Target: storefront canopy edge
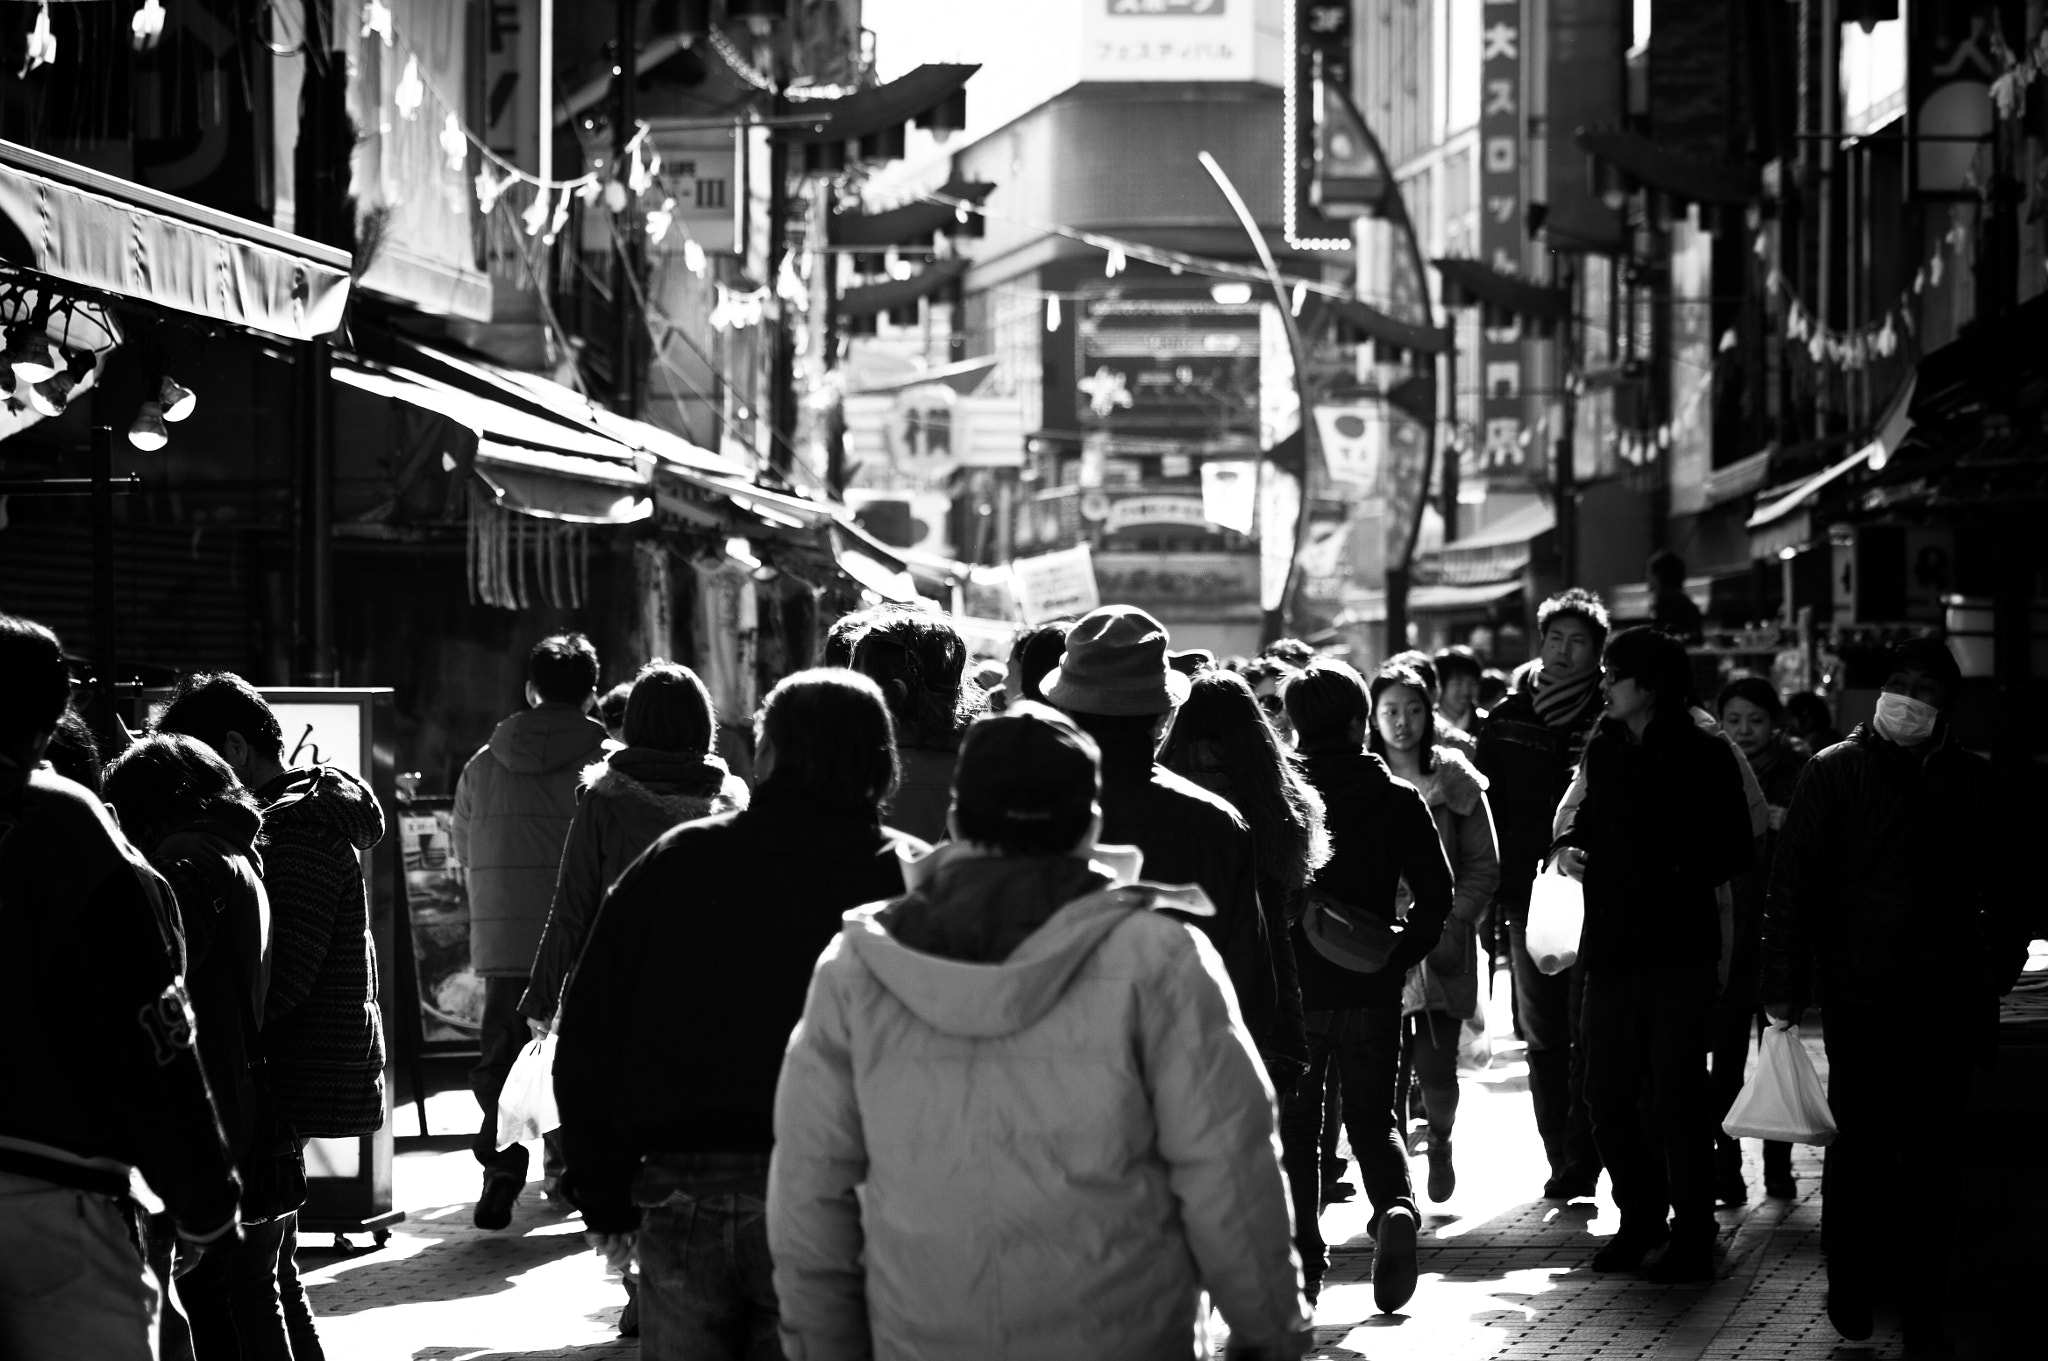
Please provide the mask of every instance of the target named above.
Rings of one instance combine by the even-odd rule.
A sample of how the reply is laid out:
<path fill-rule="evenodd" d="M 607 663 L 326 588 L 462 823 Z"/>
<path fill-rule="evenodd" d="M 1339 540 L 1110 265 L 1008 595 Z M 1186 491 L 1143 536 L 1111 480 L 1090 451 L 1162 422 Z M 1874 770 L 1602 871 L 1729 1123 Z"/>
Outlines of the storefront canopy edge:
<path fill-rule="evenodd" d="M 1407 597 L 1410 611 L 1443 613 L 1487 606 L 1515 594 L 1522 589 L 1521 580 L 1478 585 L 1429 585 L 1415 587 Z"/>
<path fill-rule="evenodd" d="M 330 334 L 339 326 L 350 285 L 351 260 L 348 253 L 11 143 L 0 141 L 0 259 L 81 286 L 293 340 L 307 340 Z"/>
<path fill-rule="evenodd" d="M 1795 512 L 1805 512 L 1823 489 L 1866 463 L 1881 468 L 1912 428 L 1909 413 L 1918 375 L 1911 375 L 1894 397 L 1873 438 L 1847 457 L 1762 504 L 1748 520 L 1752 557 L 1773 556 L 1786 547 L 1797 547 L 1810 537 L 1804 514 L 1792 521 Z"/>
<path fill-rule="evenodd" d="M 635 451 L 613 439 L 482 397 L 406 369 L 375 369 L 337 361 L 332 370 L 337 382 L 439 415 L 474 432 L 478 438 L 574 456 L 618 468 L 644 483 L 646 479 Z"/>

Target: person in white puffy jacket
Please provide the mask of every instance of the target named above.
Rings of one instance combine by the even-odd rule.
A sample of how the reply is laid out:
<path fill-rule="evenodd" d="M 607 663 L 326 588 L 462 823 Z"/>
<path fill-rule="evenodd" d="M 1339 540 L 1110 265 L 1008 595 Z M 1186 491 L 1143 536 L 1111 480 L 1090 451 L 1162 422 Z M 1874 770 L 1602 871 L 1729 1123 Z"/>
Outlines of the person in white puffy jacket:
<path fill-rule="evenodd" d="M 1089 738 L 1056 712 L 1028 701 L 972 726 L 962 744 L 950 818 L 955 841 L 905 868 L 909 894 L 849 912 L 841 935 L 823 954 L 778 1082 L 767 1222 L 785 1351 L 792 1361 L 856 1358 L 980 1361 L 1186 1361 L 1198 1345 L 1205 1290 L 1229 1324 L 1231 1357 L 1299 1358 L 1310 1341 L 1269 1085 L 1215 948 L 1173 913 L 1208 910 L 1200 891 L 1136 883 L 1110 866 L 1137 853 L 1095 847 L 1100 758 Z"/>

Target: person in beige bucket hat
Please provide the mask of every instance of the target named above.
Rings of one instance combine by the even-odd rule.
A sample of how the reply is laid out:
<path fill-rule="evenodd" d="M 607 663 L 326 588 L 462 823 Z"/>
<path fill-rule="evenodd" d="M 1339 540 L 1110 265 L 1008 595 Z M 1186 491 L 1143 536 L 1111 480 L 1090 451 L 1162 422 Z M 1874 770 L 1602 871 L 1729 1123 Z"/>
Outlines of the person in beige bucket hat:
<path fill-rule="evenodd" d="M 1046 701 L 1071 713 L 1116 716 L 1166 715 L 1186 700 L 1190 690 L 1189 678 L 1171 668 L 1168 661 L 1168 633 L 1164 625 L 1144 610 L 1128 606 L 1105 606 L 1083 617 L 1068 633 L 1062 662 L 1040 685 Z"/>

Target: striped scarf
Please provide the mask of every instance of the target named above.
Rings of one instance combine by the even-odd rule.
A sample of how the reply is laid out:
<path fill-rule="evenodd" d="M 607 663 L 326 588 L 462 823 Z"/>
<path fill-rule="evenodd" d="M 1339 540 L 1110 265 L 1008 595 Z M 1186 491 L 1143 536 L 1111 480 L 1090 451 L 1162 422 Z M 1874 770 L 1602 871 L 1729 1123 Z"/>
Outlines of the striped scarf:
<path fill-rule="evenodd" d="M 1600 671 L 1594 667 L 1581 677 L 1568 681 L 1555 680 L 1547 670 L 1540 669 L 1534 674 L 1533 704 L 1539 717 L 1546 726 L 1554 729 L 1576 727 L 1583 723 L 1590 698 L 1596 690 L 1600 679 Z"/>

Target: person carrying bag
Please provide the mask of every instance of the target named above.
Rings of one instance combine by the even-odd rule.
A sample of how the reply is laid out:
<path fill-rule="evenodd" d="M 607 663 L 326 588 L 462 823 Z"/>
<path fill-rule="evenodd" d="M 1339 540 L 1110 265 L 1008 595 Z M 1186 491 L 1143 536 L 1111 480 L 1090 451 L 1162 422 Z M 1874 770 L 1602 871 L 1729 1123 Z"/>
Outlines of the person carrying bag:
<path fill-rule="evenodd" d="M 1763 1033 L 1757 1063 L 1721 1124 L 1724 1131 L 1732 1138 L 1752 1138 L 1825 1147 L 1833 1142 L 1838 1131 L 1816 1070 L 1799 1039 L 1796 1027 L 1774 1023 Z"/>

